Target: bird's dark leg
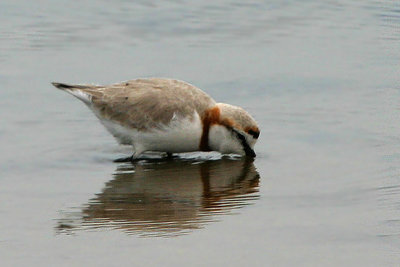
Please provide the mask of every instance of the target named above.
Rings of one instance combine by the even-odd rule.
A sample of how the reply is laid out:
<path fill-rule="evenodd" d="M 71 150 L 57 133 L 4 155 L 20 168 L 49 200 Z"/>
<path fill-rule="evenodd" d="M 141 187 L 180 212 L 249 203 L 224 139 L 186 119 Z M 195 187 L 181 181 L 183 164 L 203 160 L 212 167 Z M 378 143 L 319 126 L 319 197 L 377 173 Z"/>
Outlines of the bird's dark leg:
<path fill-rule="evenodd" d="M 130 157 L 128 157 L 120 158 L 113 161 L 118 163 L 125 162 L 134 162 L 138 160 L 138 155 L 141 155 L 139 154 L 135 151 L 134 152 Z"/>
<path fill-rule="evenodd" d="M 119 163 L 126 162 L 133 162 L 136 158 L 135 159 L 133 154 L 132 156 L 128 157 L 119 158 L 114 160 L 113 162 Z"/>
<path fill-rule="evenodd" d="M 166 152 L 167 156 L 166 158 L 167 160 L 171 160 L 179 158 L 179 156 L 175 154 L 175 155 L 171 152 Z"/>

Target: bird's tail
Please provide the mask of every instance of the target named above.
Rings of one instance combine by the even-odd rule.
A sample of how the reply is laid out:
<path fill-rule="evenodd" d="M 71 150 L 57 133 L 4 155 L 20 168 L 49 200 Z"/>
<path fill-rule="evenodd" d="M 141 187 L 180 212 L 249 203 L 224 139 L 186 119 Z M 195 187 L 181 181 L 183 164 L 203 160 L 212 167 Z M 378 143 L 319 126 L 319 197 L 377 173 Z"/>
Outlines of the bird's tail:
<path fill-rule="evenodd" d="M 70 89 L 87 89 L 93 87 L 89 85 L 74 85 L 63 83 L 52 82 L 53 86 L 54 86 L 59 89 L 63 90 Z"/>
<path fill-rule="evenodd" d="M 86 90 L 93 88 L 97 87 L 96 86 L 86 85 L 73 85 L 62 83 L 52 82 L 53 85 L 57 88 L 67 92 L 78 98 L 86 104 L 91 104 L 93 95 L 91 94 L 87 91 Z"/>

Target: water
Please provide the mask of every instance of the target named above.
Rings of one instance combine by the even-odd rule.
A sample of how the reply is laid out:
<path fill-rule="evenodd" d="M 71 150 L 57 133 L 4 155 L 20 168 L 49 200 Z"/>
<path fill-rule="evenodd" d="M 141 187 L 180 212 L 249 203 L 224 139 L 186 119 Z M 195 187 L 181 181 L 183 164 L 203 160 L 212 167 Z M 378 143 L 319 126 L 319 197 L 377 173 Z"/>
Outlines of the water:
<path fill-rule="evenodd" d="M 399 261 L 400 230 L 400 139 L 399 108 L 400 4 L 396 1 L 281 1 L 249 2 L 226 0 L 204 2 L 192 1 L 137 2 L 115 1 L 7 1 L 0 2 L 0 97 L 1 101 L 0 148 L 0 255 L 3 266 L 138 265 L 313 266 L 397 266 Z M 256 147 L 257 157 L 253 163 L 242 159 L 195 153 L 173 161 L 145 160 L 133 165 L 112 163 L 113 159 L 129 154 L 129 148 L 119 147 L 82 103 L 51 87 L 50 81 L 78 83 L 111 83 L 138 77 L 177 77 L 203 89 L 218 101 L 242 106 L 258 120 L 262 133 Z"/>
<path fill-rule="evenodd" d="M 229 214 L 234 210 L 250 204 L 259 197 L 258 193 L 259 176 L 252 162 L 245 160 L 222 159 L 202 162 L 194 160 L 180 160 L 168 161 L 162 160 L 158 162 L 146 161 L 140 162 L 133 167 L 130 163 L 125 166 L 119 166 L 112 180 L 106 183 L 105 188 L 86 204 L 81 214 L 65 214 L 64 218 L 59 221 L 58 228 L 60 232 L 73 233 L 76 227 L 77 230 L 107 227 L 115 229 L 121 229 L 128 233 L 136 234 L 140 236 L 178 236 L 203 227 L 208 222 L 214 221 L 213 216 Z"/>

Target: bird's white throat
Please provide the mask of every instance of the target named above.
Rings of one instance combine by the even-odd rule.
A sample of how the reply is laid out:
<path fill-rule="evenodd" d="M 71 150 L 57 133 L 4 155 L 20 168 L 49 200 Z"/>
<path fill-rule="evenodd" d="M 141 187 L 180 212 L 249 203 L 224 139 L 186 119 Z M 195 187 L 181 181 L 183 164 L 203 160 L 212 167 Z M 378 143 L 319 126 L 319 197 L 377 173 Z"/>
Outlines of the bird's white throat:
<path fill-rule="evenodd" d="M 224 126 L 215 124 L 210 127 L 209 134 L 209 145 L 212 150 L 218 151 L 224 154 L 233 153 L 241 155 L 245 155 L 243 148 L 237 138 L 233 135 L 231 131 L 229 130 Z"/>

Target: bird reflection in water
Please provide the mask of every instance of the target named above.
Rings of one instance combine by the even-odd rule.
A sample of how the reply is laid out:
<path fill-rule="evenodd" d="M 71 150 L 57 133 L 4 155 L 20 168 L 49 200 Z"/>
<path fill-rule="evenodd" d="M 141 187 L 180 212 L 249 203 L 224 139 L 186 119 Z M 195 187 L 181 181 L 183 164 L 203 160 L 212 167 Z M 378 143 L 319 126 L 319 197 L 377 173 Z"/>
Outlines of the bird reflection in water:
<path fill-rule="evenodd" d="M 226 214 L 234 214 L 234 210 L 253 203 L 258 199 L 259 175 L 251 159 L 239 159 L 223 158 L 219 160 L 206 161 L 180 160 L 142 161 L 135 164 L 123 164 L 118 167 L 112 179 L 105 184 L 105 188 L 85 205 L 79 213 L 69 212 L 63 212 L 63 218 L 58 221 L 57 232 L 70 234 L 80 230 L 101 229 L 119 229 L 131 234 L 142 236 L 162 236 L 169 237 L 185 234 L 204 227 L 209 222 L 216 221 L 219 215 Z"/>

